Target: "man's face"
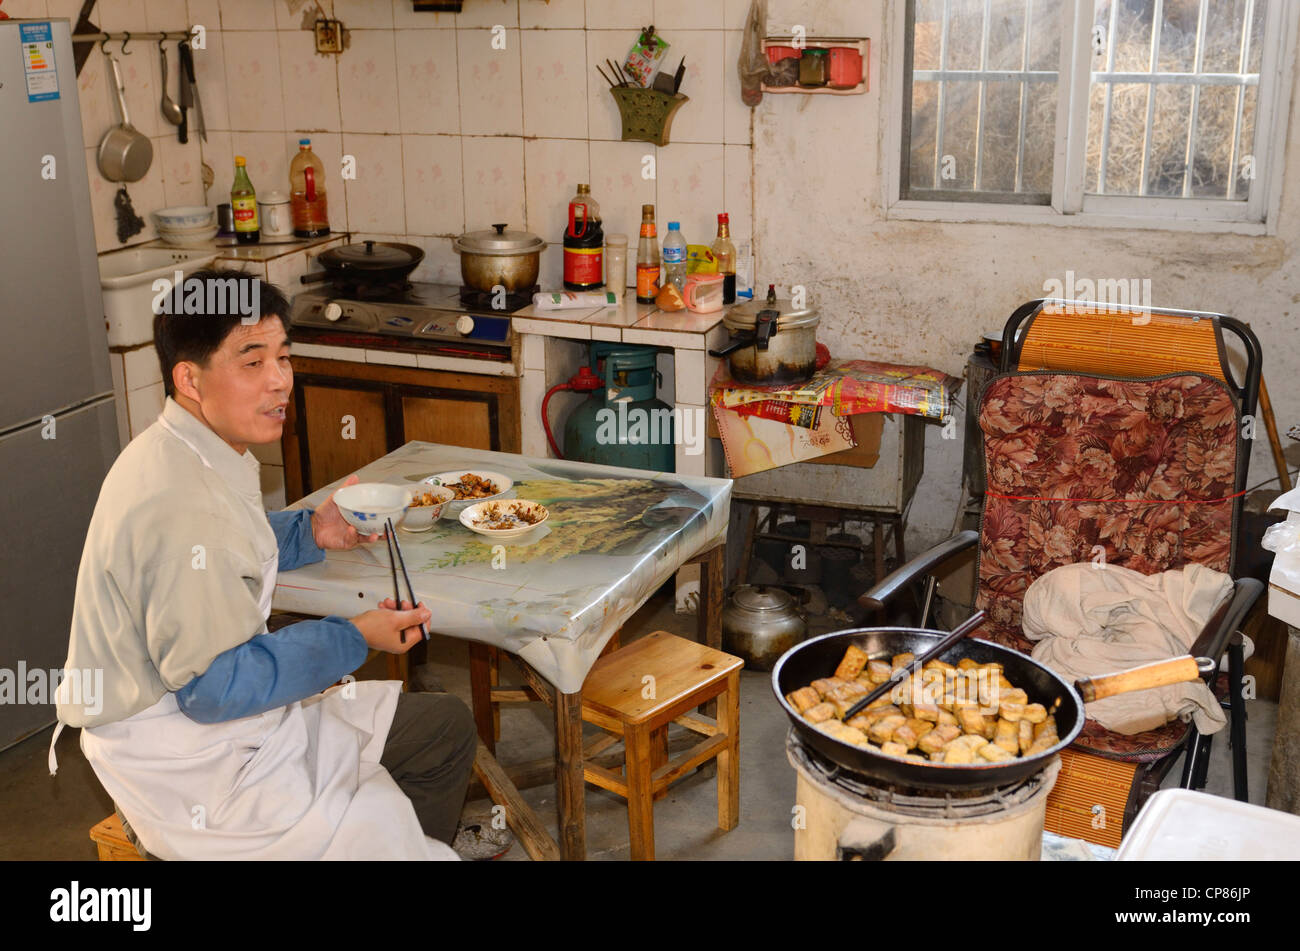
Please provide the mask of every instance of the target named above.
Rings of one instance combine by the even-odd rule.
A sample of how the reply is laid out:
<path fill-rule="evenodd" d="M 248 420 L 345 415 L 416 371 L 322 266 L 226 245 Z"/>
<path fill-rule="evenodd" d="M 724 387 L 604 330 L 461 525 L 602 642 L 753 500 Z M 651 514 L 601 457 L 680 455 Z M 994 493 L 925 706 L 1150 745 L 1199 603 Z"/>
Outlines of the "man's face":
<path fill-rule="evenodd" d="M 204 367 L 188 362 L 180 372 L 193 372 L 195 399 L 208 425 L 241 454 L 249 444 L 266 444 L 280 439 L 293 380 L 287 335 L 280 319 L 272 314 L 255 325 L 240 324 L 231 331 Z"/>

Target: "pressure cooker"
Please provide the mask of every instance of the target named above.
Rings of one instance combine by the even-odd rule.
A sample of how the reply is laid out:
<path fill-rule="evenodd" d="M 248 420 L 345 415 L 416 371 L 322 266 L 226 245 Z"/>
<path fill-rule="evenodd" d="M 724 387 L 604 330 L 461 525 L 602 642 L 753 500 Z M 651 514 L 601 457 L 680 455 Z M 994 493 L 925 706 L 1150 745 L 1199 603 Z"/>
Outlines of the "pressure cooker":
<path fill-rule="evenodd" d="M 792 300 L 776 298 L 774 288 L 769 287 L 768 299 L 735 306 L 723 316 L 723 324 L 733 337 L 722 349 L 708 351 L 715 357 L 729 356 L 730 377 L 737 382 L 764 385 L 786 385 L 804 382 L 814 376 L 816 360 L 816 330 L 820 319 L 819 312 L 807 303 L 797 307 Z"/>

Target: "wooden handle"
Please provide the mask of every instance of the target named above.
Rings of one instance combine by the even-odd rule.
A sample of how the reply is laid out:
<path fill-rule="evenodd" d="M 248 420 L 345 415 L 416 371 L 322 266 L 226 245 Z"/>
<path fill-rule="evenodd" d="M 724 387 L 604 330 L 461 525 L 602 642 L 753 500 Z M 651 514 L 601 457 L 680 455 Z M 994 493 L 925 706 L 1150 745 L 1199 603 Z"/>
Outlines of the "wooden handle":
<path fill-rule="evenodd" d="M 1119 672 L 1075 680 L 1075 686 L 1085 703 L 1091 702 L 1120 694 L 1162 686 L 1198 680 L 1200 676 L 1196 659 L 1190 655 L 1157 662 Z"/>

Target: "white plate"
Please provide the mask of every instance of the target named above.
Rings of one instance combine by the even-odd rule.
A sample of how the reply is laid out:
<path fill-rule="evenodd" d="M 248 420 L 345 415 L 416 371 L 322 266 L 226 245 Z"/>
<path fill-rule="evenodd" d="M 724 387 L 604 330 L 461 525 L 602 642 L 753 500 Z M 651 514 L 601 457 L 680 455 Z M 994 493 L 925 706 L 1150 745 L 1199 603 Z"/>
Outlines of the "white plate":
<path fill-rule="evenodd" d="M 480 499 L 470 499 L 454 500 L 448 503 L 446 510 L 447 516 L 458 516 L 467 507 L 479 502 L 503 499 L 513 488 L 513 480 L 503 474 L 484 469 L 470 469 L 466 470 L 455 470 L 436 474 L 420 480 L 422 484 L 441 486 L 458 482 L 467 474 L 472 474 L 491 481 L 499 491 L 494 495 Z"/>
<path fill-rule="evenodd" d="M 545 506 L 533 501 L 518 499 L 486 500 L 473 503 L 460 512 L 459 521 L 472 531 L 485 537 L 497 539 L 513 539 L 524 535 L 536 529 L 545 523 L 549 517 L 549 513 Z M 493 529 L 475 526 L 474 522 L 483 517 L 483 513 L 490 506 L 498 506 L 504 512 L 525 510 L 523 511 L 540 512 L 541 518 L 532 524 L 506 529 Z"/>

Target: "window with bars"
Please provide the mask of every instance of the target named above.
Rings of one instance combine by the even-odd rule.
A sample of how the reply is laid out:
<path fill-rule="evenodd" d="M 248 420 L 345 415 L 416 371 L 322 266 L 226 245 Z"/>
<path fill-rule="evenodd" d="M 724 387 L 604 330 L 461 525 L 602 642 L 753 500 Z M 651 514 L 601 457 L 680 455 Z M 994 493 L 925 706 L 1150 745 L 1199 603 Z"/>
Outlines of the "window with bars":
<path fill-rule="evenodd" d="M 905 6 L 899 199 L 909 201 L 1037 205 L 1072 214 L 1144 215 L 1263 222 L 1262 178 L 1269 169 L 1267 150 L 1290 90 L 1282 88 L 1280 65 L 1294 40 L 1295 12 L 1282 0 L 907 0 Z"/>

